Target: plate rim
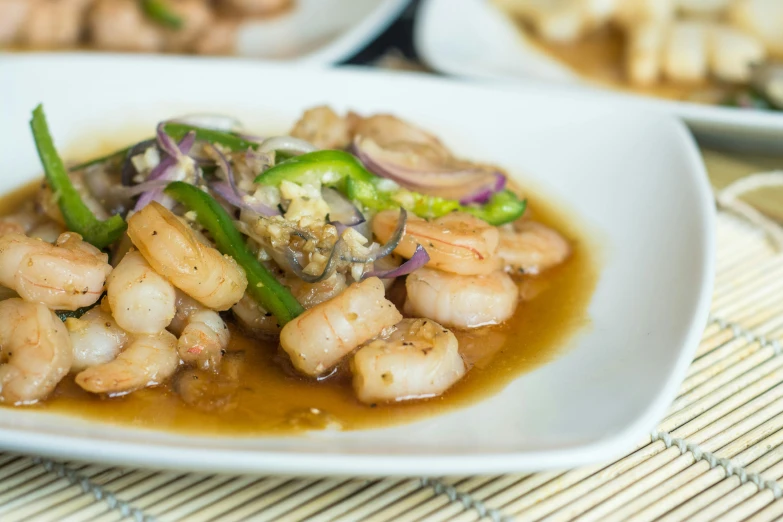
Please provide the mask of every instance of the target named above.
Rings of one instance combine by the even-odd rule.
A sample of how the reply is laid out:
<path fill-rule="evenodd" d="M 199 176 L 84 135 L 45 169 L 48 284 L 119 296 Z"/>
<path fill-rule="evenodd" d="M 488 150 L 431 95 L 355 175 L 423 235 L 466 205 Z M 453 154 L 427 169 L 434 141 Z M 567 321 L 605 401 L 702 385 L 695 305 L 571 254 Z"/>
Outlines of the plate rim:
<path fill-rule="evenodd" d="M 637 111 L 670 121 L 681 143 L 698 198 L 700 224 L 704 227 L 699 252 L 702 257 L 698 295 L 672 371 L 653 400 L 648 403 L 646 411 L 624 429 L 595 442 L 570 448 L 478 455 L 441 454 L 432 456 L 388 454 L 305 453 L 240 449 L 233 451 L 213 449 L 205 453 L 203 448 L 173 448 L 165 442 L 152 446 L 139 442 L 91 439 L 76 436 L 33 433 L 24 428 L 0 429 L 0 446 L 10 451 L 32 452 L 52 457 L 71 458 L 161 469 L 184 469 L 200 471 L 369 476 L 381 474 L 391 476 L 468 473 L 503 473 L 526 470 L 572 467 L 609 459 L 625 454 L 639 440 L 639 434 L 659 421 L 675 396 L 702 335 L 709 314 L 715 270 L 715 209 L 706 171 L 694 139 L 683 123 L 669 115 L 637 107 Z M 367 75 L 444 85 L 460 85 L 452 80 L 427 76 L 417 73 L 375 70 L 359 67 L 347 67 L 331 70 L 297 67 L 273 62 L 266 64 L 267 68 L 340 76 Z M 508 92 L 516 96 L 525 96 L 525 91 L 540 92 L 541 85 L 531 85 L 521 89 L 506 85 L 476 85 L 469 88 L 490 92 L 495 90 Z M 80 58 L 94 61 L 113 60 L 118 56 L 82 53 Z M 26 56 L 0 56 L 0 68 L 7 62 L 30 61 Z M 173 62 L 191 61 L 195 58 L 159 57 L 154 60 Z M 582 91 L 569 94 L 587 100 L 596 98 L 591 92 Z M 236 58 L 245 67 L 253 67 L 253 60 Z M 123 58 L 128 62 L 149 60 L 141 57 Z M 39 54 L 32 61 L 49 59 L 53 56 Z M 124 457 L 129 449 L 138 450 L 132 456 Z M 198 59 L 206 64 L 220 59 Z M 68 448 L 67 456 L 61 449 Z"/>
<path fill-rule="evenodd" d="M 653 97 L 614 89 L 585 81 L 563 64 L 539 52 L 535 54 L 563 71 L 564 77 L 559 80 L 532 75 L 503 75 L 493 71 L 487 74 L 477 73 L 469 68 L 459 66 L 455 61 L 433 52 L 433 48 L 427 44 L 427 32 L 433 21 L 438 19 L 432 6 L 441 6 L 441 0 L 421 0 L 417 10 L 417 15 L 413 33 L 414 46 L 418 55 L 427 66 L 440 73 L 465 79 L 513 85 L 532 83 L 544 83 L 553 88 L 567 90 L 588 91 L 596 95 L 614 98 L 620 102 L 656 110 L 661 110 L 682 118 L 690 125 L 699 128 L 710 126 L 783 133 L 783 114 L 769 111 L 744 111 L 740 109 Z M 481 1 L 481 5 L 487 10 L 494 9 L 490 1 Z M 472 2 L 476 0 L 449 0 L 453 2 Z"/>

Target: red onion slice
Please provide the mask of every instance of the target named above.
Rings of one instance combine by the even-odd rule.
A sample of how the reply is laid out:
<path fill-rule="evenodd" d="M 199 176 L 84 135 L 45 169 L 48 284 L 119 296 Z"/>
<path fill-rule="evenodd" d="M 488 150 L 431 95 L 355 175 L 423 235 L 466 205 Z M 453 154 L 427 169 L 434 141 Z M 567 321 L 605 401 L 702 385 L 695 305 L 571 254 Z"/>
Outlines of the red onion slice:
<path fill-rule="evenodd" d="M 176 147 L 176 155 L 169 155 L 162 159 L 158 165 L 154 168 L 148 177 L 146 181 L 162 180 L 171 181 L 171 175 L 173 168 L 177 165 L 179 158 L 187 156 L 191 149 L 195 143 L 195 133 L 189 132 Z M 174 202 L 171 198 L 163 194 L 163 188 L 154 188 L 146 192 L 142 193 L 134 207 L 134 211 L 139 211 L 152 201 L 157 201 L 167 208 L 173 208 Z M 158 141 L 162 148 L 166 150 L 164 146 L 161 142 L 161 134 L 163 137 L 163 141 L 170 145 L 168 141 L 174 142 L 163 130 L 159 124 L 159 130 Z"/>
<path fill-rule="evenodd" d="M 238 208 L 244 209 L 265 216 L 275 216 L 280 215 L 279 210 L 271 207 L 260 202 L 251 203 L 245 200 L 241 193 L 236 193 L 229 183 L 223 182 L 210 183 L 210 187 L 213 191 L 228 203 Z"/>
<path fill-rule="evenodd" d="M 352 227 L 365 222 L 365 218 L 361 211 L 339 192 L 331 188 L 323 187 L 321 190 L 322 197 L 329 207 L 329 218 L 333 225 L 336 222 L 346 227 Z"/>
<path fill-rule="evenodd" d="M 319 149 L 305 140 L 289 136 L 276 136 L 264 140 L 258 148 L 259 152 L 267 153 L 274 151 L 280 151 L 285 153 L 298 155 L 316 151 Z"/>
<path fill-rule="evenodd" d="M 418 244 L 412 257 L 396 268 L 389 270 L 373 270 L 364 274 L 361 279 L 372 277 L 377 277 L 381 279 L 390 279 L 407 275 L 429 263 L 430 257 L 426 250 L 419 244 Z"/>
<path fill-rule="evenodd" d="M 170 120 L 167 123 L 171 122 L 184 124 L 208 129 L 212 129 L 227 132 L 234 132 L 242 128 L 242 123 L 237 119 L 227 115 L 207 113 L 198 113 L 181 116 Z"/>
<path fill-rule="evenodd" d="M 495 173 L 495 178 L 489 185 L 481 187 L 475 191 L 475 192 L 464 197 L 459 201 L 461 205 L 468 205 L 473 203 L 484 204 L 488 202 L 492 195 L 505 189 L 507 181 L 506 177 L 499 173 Z"/>
<path fill-rule="evenodd" d="M 353 142 L 353 151 L 364 165 L 371 171 L 377 175 L 394 181 L 405 188 L 426 194 L 452 199 L 478 201 L 489 191 L 489 197 L 496 192 L 502 178 L 502 186 L 505 186 L 505 175 L 488 167 L 465 164 L 451 167 L 447 164 L 440 166 L 435 165 L 430 161 L 420 166 L 416 166 L 415 153 L 405 153 L 383 149 L 370 139 L 358 137 Z"/>

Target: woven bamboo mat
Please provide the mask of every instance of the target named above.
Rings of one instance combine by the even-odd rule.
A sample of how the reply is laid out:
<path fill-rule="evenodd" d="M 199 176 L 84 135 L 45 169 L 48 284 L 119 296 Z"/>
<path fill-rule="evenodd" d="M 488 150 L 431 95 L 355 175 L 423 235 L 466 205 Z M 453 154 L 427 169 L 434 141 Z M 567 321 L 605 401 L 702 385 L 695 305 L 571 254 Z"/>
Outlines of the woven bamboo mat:
<path fill-rule="evenodd" d="M 761 230 L 723 212 L 718 216 L 718 270 L 711 318 L 679 394 L 656 431 L 640 440 L 636 448 L 619 461 L 577 469 L 522 475 L 385 479 L 286 478 L 273 476 L 229 476 L 157 472 L 51 460 L 0 453 L 0 521 L 115 521 L 119 520 L 202 521 L 216 520 L 413 521 L 542 520 L 663 520 L 670 521 L 743 520 L 762 521 L 783 519 L 783 356 L 783 255 L 775 253 Z"/>

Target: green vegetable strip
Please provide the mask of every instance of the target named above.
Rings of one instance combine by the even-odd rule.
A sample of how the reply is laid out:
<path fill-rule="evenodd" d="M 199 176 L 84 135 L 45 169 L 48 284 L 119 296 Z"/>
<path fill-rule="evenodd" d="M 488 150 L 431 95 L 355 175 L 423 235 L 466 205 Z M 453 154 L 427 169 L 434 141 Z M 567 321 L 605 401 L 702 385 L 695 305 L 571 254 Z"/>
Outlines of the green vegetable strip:
<path fill-rule="evenodd" d="M 174 12 L 171 9 L 164 0 L 141 0 L 141 6 L 145 14 L 154 21 L 159 24 L 172 29 L 181 29 L 183 25 L 182 19 Z"/>
<path fill-rule="evenodd" d="M 403 189 L 392 191 L 382 191 L 377 187 L 382 178 L 371 173 L 352 155 L 346 152 L 333 150 L 324 150 L 301 155 L 278 164 L 256 177 L 255 182 L 264 185 L 278 186 L 284 180 L 299 183 L 317 180 L 325 185 L 337 188 L 349 198 L 374 211 L 403 207 L 420 217 L 431 218 L 439 217 L 454 211 L 461 211 L 469 213 L 495 226 L 510 222 L 522 216 L 526 208 L 526 201 L 521 201 L 513 192 L 506 190 L 494 194 L 485 205 L 462 205 L 457 201 L 423 194 Z"/>
<path fill-rule="evenodd" d="M 362 164 L 352 155 L 346 152 L 337 150 L 322 150 L 293 157 L 278 164 L 256 177 L 255 182 L 266 185 L 277 186 L 284 180 L 299 183 L 314 179 L 322 182 L 326 176 L 332 176 L 326 180 L 330 186 L 338 184 L 346 178 L 371 183 L 379 178 L 366 170 Z"/>
<path fill-rule="evenodd" d="M 55 148 L 48 126 L 42 104 L 33 111 L 33 116 L 30 124 L 40 159 L 44 169 L 47 181 L 54 194 L 69 230 L 79 233 L 85 240 L 101 250 L 120 238 L 127 226 L 123 219 L 118 214 L 105 221 L 98 220 L 84 203 L 79 194 L 72 184 L 64 165 Z"/>
<path fill-rule="evenodd" d="M 218 144 L 223 146 L 234 152 L 245 151 L 250 148 L 256 149 L 260 144 L 246 140 L 232 133 L 211 129 L 203 128 L 181 123 L 172 122 L 165 124 L 164 128 L 167 134 L 177 141 L 181 140 L 184 136 L 190 132 L 195 132 L 197 140 L 206 141 L 213 144 Z"/>
<path fill-rule="evenodd" d="M 243 267 L 247 275 L 248 283 L 247 292 L 265 309 L 274 314 L 281 326 L 302 313 L 304 309 L 287 288 L 277 281 L 257 259 L 248 248 L 243 237 L 235 227 L 231 218 L 215 199 L 195 186 L 182 182 L 172 182 L 163 192 L 196 213 L 198 222 L 209 231 L 218 248 L 221 252 L 234 258 L 239 265 Z"/>

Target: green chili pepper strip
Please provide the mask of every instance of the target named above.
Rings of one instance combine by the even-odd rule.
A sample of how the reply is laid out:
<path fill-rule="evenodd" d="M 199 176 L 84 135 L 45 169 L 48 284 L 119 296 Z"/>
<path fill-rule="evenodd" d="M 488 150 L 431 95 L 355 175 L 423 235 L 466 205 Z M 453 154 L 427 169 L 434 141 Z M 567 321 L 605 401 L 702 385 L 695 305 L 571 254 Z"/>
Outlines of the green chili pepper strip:
<path fill-rule="evenodd" d="M 189 125 L 182 123 L 171 122 L 164 125 L 165 132 L 177 142 L 190 132 L 195 132 L 197 140 L 204 141 L 214 144 L 219 144 L 234 152 L 244 151 L 258 148 L 259 144 L 242 138 L 233 133 Z"/>
<path fill-rule="evenodd" d="M 164 0 L 141 0 L 141 5 L 144 12 L 148 17 L 157 23 L 172 29 L 181 29 L 183 25 L 182 19 L 173 11 L 171 9 Z"/>
<path fill-rule="evenodd" d="M 235 227 L 231 218 L 215 199 L 195 186 L 182 182 L 173 182 L 164 190 L 166 194 L 196 213 L 198 222 L 207 229 L 215 242 L 219 251 L 234 258 L 239 265 L 243 267 L 247 275 L 248 283 L 247 292 L 265 309 L 274 314 L 281 326 L 302 313 L 304 309 L 287 288 L 277 281 L 257 259 L 248 248 L 243 237 Z"/>
<path fill-rule="evenodd" d="M 342 182 L 347 178 L 372 183 L 379 178 L 365 169 L 358 159 L 349 153 L 337 150 L 322 150 L 293 157 L 278 164 L 256 177 L 255 182 L 265 185 L 278 186 L 284 180 L 299 183 L 310 181 L 318 181 L 327 186 L 342 186 Z"/>
<path fill-rule="evenodd" d="M 342 192 L 351 200 L 359 203 L 369 210 L 378 211 L 403 207 L 420 217 L 436 218 L 454 211 L 461 211 L 469 213 L 493 225 L 500 225 L 513 221 L 521 216 L 526 208 L 526 201 L 520 200 L 513 192 L 506 190 L 494 194 L 485 205 L 462 205 L 457 201 L 419 193 L 403 189 L 392 191 L 383 191 L 378 188 L 381 178 L 371 173 L 352 155 L 346 152 L 333 150 L 323 150 L 294 157 L 271 168 L 257 177 L 254 182 L 265 185 L 278 186 L 284 180 L 299 183 L 318 181 L 325 185 L 334 187 Z"/>
<path fill-rule="evenodd" d="M 78 233 L 88 242 L 101 249 L 106 247 L 121 237 L 127 226 L 121 216 L 115 215 L 105 221 L 98 220 L 81 199 L 79 194 L 72 184 L 64 165 L 55 148 L 41 104 L 33 112 L 33 116 L 30 124 L 40 159 L 44 169 L 47 181 L 56 198 L 68 229 Z"/>

